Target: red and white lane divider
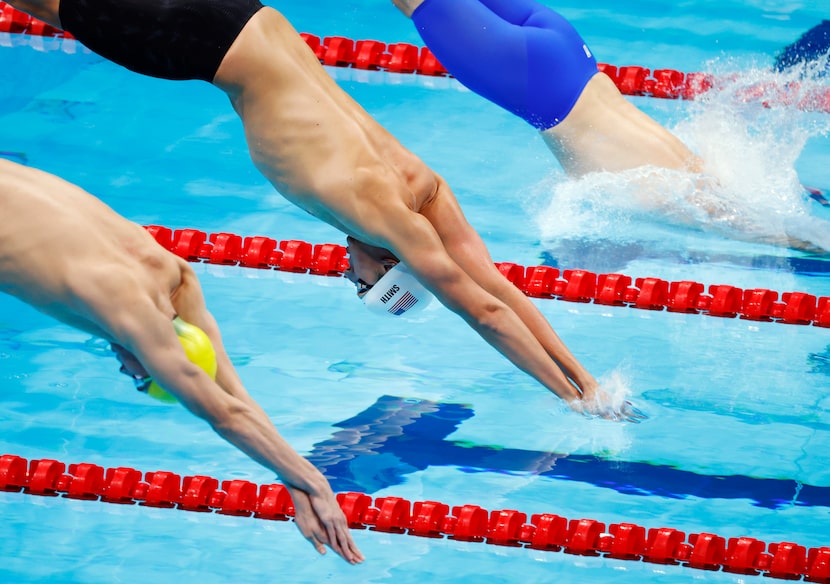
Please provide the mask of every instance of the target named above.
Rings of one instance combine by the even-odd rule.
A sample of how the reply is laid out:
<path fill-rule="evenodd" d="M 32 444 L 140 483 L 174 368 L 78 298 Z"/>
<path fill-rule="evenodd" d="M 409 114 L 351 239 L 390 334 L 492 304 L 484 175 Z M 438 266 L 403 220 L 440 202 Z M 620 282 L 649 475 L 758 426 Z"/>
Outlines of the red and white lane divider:
<path fill-rule="evenodd" d="M 383 70 L 396 73 L 444 77 L 452 77 L 427 47 L 421 47 L 407 43 L 385 43 L 373 40 L 356 40 L 339 36 L 320 37 L 309 33 L 300 34 L 323 65 L 368 70 Z M 601 63 L 598 68 L 608 75 L 624 95 L 641 96 L 670 99 L 693 99 L 717 85 L 717 77 L 704 73 L 685 73 L 671 69 L 651 69 L 638 66 L 617 66 Z M 800 86 L 793 84 L 782 87 L 761 83 L 743 92 L 743 98 L 748 101 L 760 101 L 768 106 L 793 106 L 806 111 L 830 112 L 830 89 L 818 89 L 802 92 Z M 30 16 L 0 1 L 0 33 L 23 34 L 55 38 L 74 38 L 67 33 Z"/>
<path fill-rule="evenodd" d="M 530 297 L 615 306 L 624 306 L 646 310 L 676 312 L 759 321 L 830 328 L 830 296 L 817 297 L 805 292 L 779 292 L 767 289 L 744 289 L 725 284 L 706 285 L 693 281 L 669 281 L 654 277 L 636 278 L 621 274 L 598 274 L 580 269 L 562 270 L 548 266 L 524 266 L 509 262 L 495 264 L 505 277 Z M 264 236 L 247 237 L 223 232 L 210 234 L 196 229 L 173 230 L 167 227 L 152 225 L 145 227 L 164 248 L 189 261 L 328 276 L 341 276 L 350 267 L 346 247 L 338 244 L 314 244 L 299 240 L 280 241 Z"/>
<path fill-rule="evenodd" d="M 768 543 L 751 537 L 726 538 L 712 533 L 687 533 L 670 527 L 647 528 L 633 523 L 618 523 L 609 525 L 593 519 L 571 519 L 548 513 L 531 515 L 510 509 L 489 511 L 474 504 L 452 506 L 436 501 L 412 501 L 394 496 L 375 498 L 360 492 L 337 493 L 337 499 L 351 528 L 432 538 L 474 542 L 528 549 L 618 559 L 733 573 L 830 584 L 830 546 L 810 548 L 791 542 Z M 288 490 L 281 484 L 257 484 L 244 480 L 221 481 L 209 476 L 182 476 L 168 471 L 143 472 L 129 467 L 104 468 L 91 463 L 69 464 L 52 459 L 30 460 L 14 455 L 0 455 L 0 491 L 132 505 L 287 521 L 294 517 L 295 510 Z"/>

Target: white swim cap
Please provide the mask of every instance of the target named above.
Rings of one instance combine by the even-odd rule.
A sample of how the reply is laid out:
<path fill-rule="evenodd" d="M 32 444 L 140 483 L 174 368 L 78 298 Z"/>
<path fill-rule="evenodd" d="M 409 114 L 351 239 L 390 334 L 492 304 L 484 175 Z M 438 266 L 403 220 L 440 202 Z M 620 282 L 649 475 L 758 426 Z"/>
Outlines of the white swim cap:
<path fill-rule="evenodd" d="M 363 297 L 364 304 L 372 311 L 381 314 L 387 314 L 395 316 L 412 315 L 426 307 L 432 301 L 432 295 L 414 276 L 404 264 L 398 263 L 387 272 Z"/>

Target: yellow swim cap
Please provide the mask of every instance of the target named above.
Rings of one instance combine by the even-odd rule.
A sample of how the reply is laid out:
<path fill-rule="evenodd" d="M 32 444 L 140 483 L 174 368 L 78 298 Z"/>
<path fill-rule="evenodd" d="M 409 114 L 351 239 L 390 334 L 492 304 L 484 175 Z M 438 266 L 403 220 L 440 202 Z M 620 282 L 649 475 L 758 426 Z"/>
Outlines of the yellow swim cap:
<path fill-rule="evenodd" d="M 215 380 L 217 368 L 217 364 L 215 350 L 207 334 L 200 328 L 177 317 L 173 321 L 176 333 L 189 360 L 198 366 Z M 177 403 L 176 398 L 152 380 L 149 385 L 146 393 L 157 400 L 168 403 Z"/>

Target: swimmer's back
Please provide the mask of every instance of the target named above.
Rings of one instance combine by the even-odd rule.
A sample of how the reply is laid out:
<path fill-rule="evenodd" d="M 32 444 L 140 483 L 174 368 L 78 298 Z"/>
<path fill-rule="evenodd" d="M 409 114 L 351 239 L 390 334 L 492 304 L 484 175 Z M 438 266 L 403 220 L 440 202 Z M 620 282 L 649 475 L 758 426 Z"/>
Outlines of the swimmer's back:
<path fill-rule="evenodd" d="M 150 277 L 166 279 L 171 290 L 181 279 L 181 260 L 160 247 L 142 227 L 121 217 L 105 204 L 80 188 L 52 175 L 5 160 L 0 159 L 0 206 L 3 210 L 4 221 L 0 222 L 0 280 L 4 291 L 19 297 L 42 309 L 49 304 L 62 301 L 76 289 L 82 288 L 86 279 L 108 278 L 118 272 L 126 280 L 136 279 L 137 285 L 151 285 Z"/>

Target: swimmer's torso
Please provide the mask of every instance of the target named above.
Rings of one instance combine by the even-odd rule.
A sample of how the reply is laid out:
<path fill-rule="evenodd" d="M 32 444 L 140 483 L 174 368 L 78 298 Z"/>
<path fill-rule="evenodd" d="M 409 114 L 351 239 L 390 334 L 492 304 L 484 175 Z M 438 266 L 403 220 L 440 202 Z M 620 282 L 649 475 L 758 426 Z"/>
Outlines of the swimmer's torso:
<path fill-rule="evenodd" d="M 284 196 L 305 210 L 349 234 L 361 237 L 357 219 L 362 213 L 362 207 L 389 204 L 395 197 L 417 212 L 433 197 L 436 186 L 435 177 L 421 161 L 404 148 L 335 83 L 293 27 L 276 10 L 265 8 L 255 15 L 232 46 L 213 81 L 228 93 L 244 124 L 252 158 L 260 170 Z M 390 185 L 400 189 L 391 193 Z M 404 193 L 399 185 L 407 185 Z"/>

